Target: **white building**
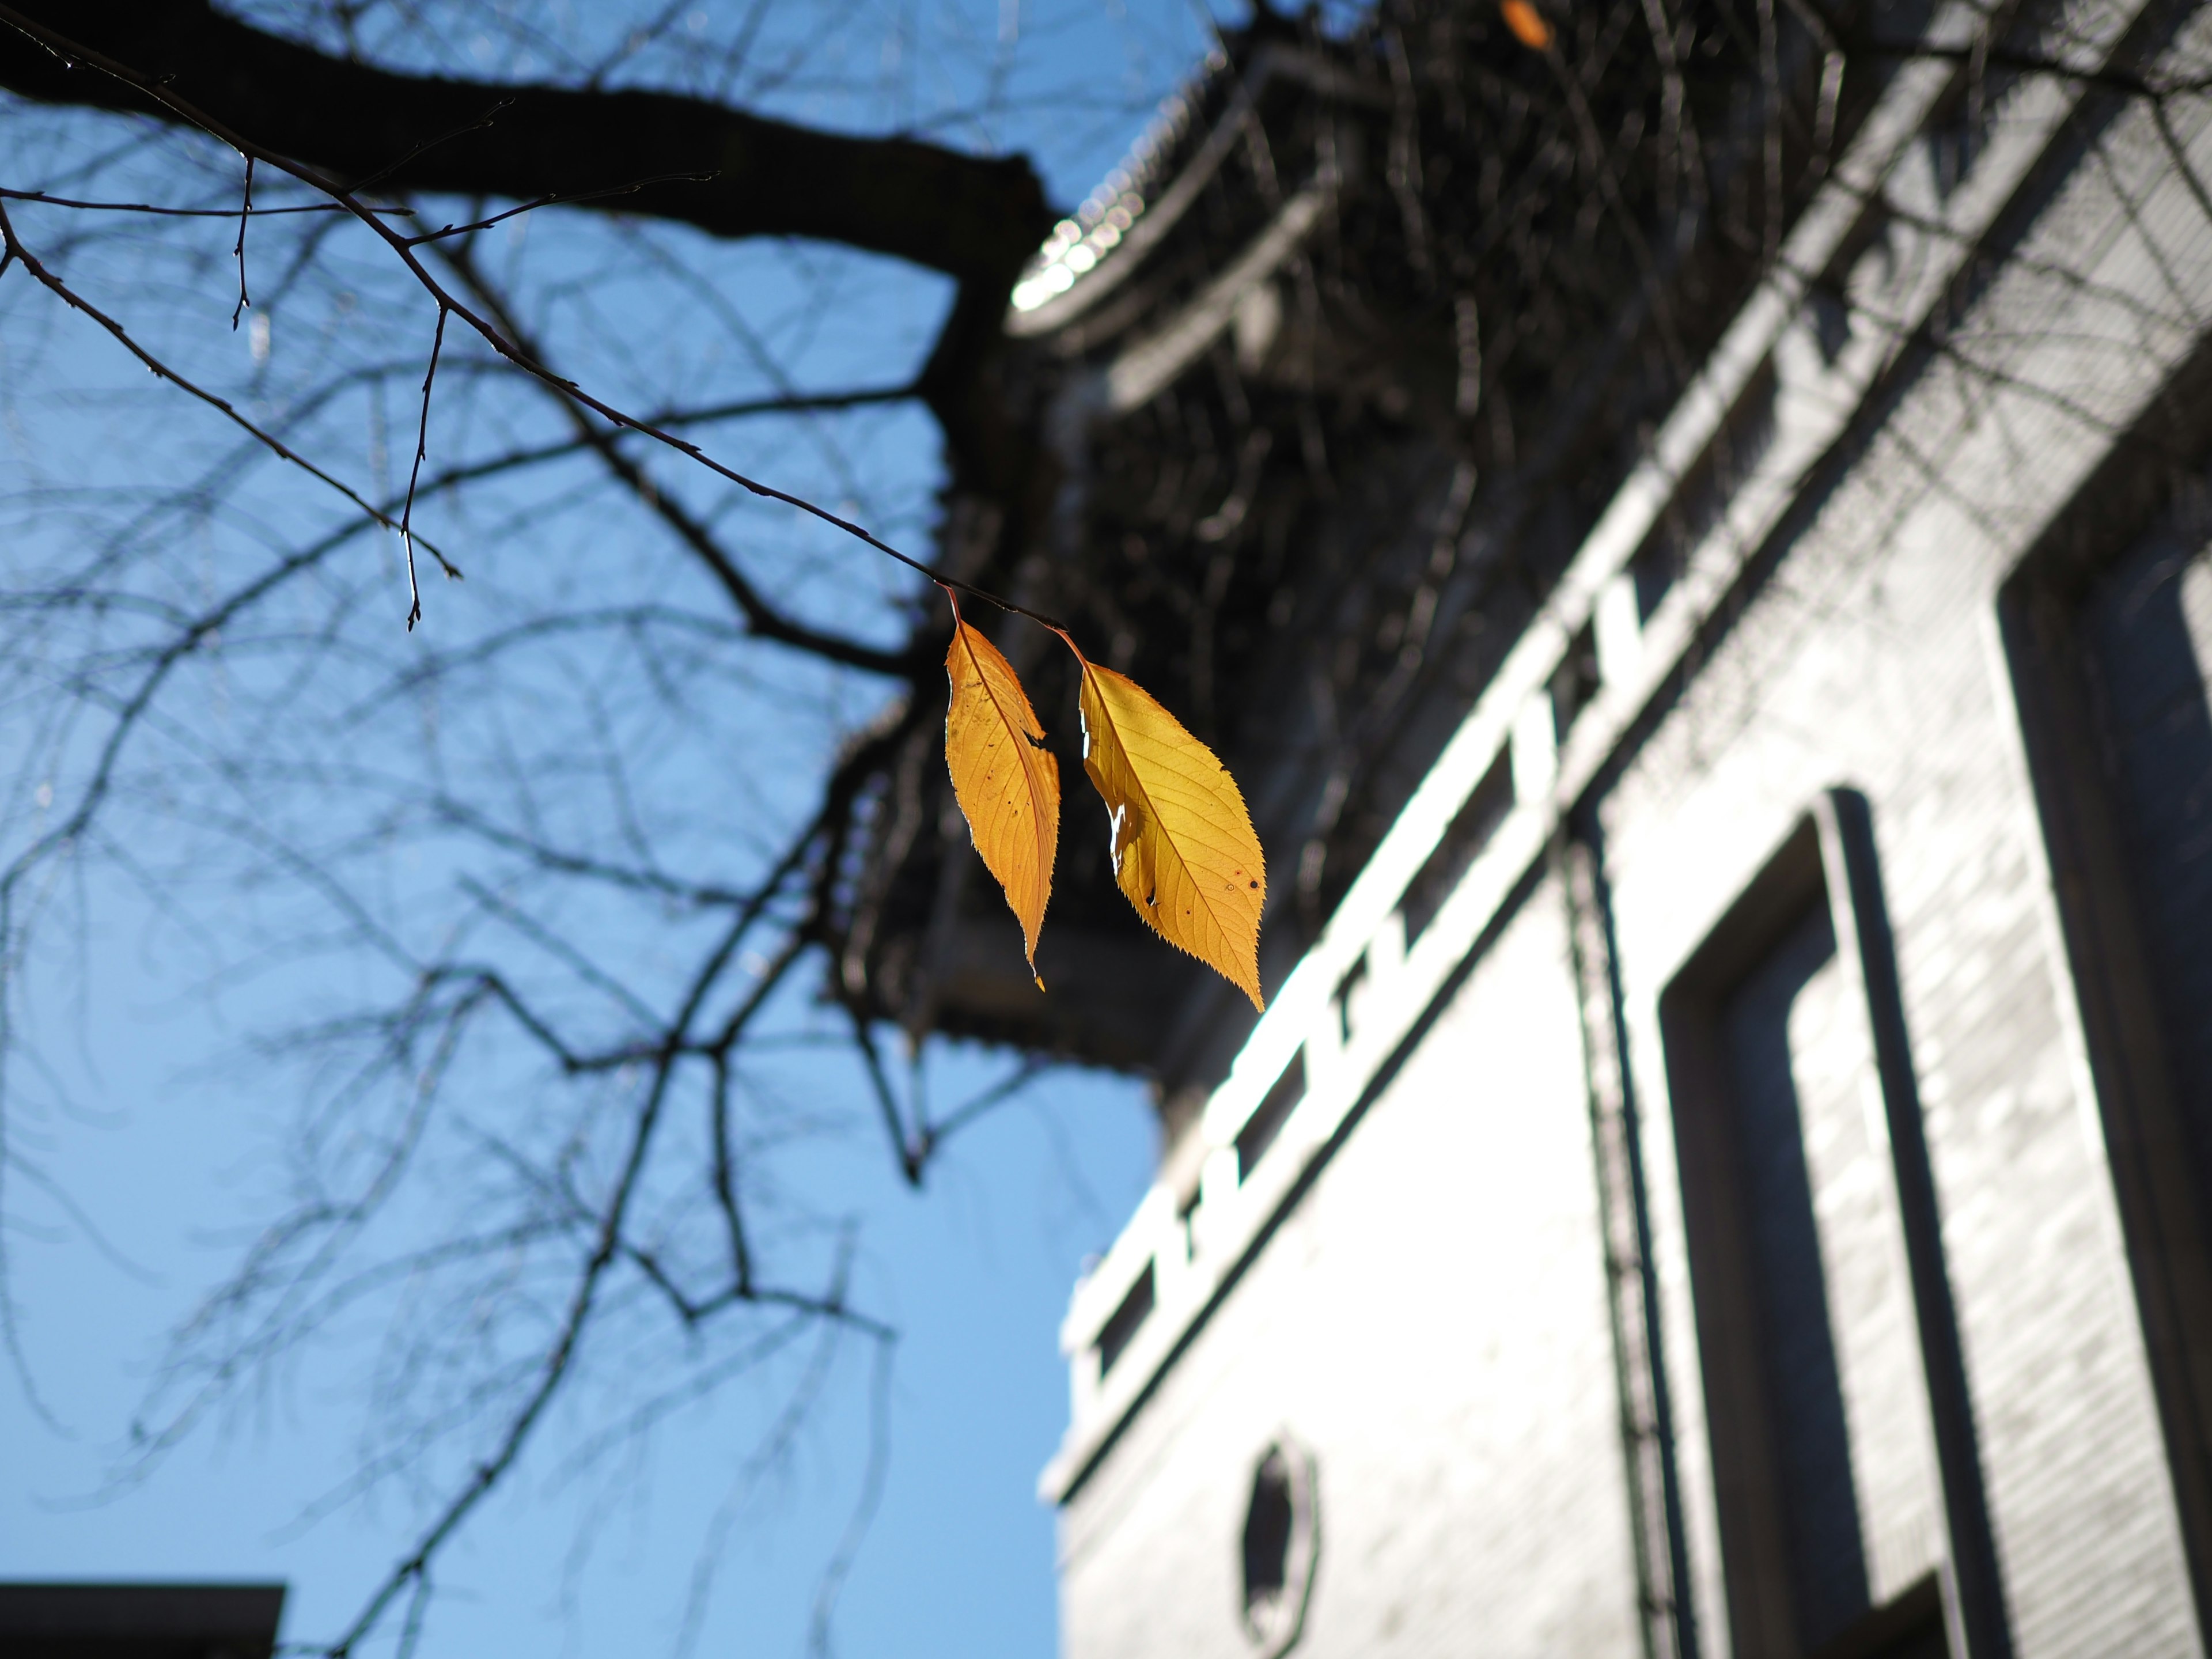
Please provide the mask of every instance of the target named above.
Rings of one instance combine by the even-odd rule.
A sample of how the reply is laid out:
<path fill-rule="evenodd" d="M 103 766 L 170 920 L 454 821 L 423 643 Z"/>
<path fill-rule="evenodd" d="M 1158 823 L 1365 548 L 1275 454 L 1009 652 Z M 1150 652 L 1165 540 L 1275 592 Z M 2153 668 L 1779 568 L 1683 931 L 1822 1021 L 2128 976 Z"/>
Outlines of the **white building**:
<path fill-rule="evenodd" d="M 2200 72 L 2208 16 L 2118 3 L 2076 9 L 2035 39 L 2079 73 L 1979 76 L 2012 40 L 1966 5 L 1939 5 L 1845 125 L 1835 163 L 1797 199 L 1776 261 L 1712 323 L 1711 349 L 1489 665 L 1381 842 L 1164 1157 L 1160 1180 L 1070 1304 L 1073 1421 L 1041 1486 L 1058 1510 L 1066 1659 L 1258 1655 L 2177 1655 L 2201 1653 L 2212 1604 L 2212 104 L 2161 87 Z M 1358 188 L 1388 204 L 1375 145 L 1367 167 L 1286 178 L 1272 216 L 1136 342 L 1079 342 L 1092 434 L 1231 343 L 1248 364 L 1281 322 L 1281 274 Z M 1273 47 L 1223 66 L 1133 184 L 1137 228 L 1243 136 L 1266 82 L 1356 106 L 1357 64 Z M 1121 234 L 1061 281 L 1073 236 L 1052 245 L 1017 295 L 1016 331 L 1066 338 L 1086 313 L 1048 314 L 1105 272 L 1127 294 L 1171 239 Z"/>

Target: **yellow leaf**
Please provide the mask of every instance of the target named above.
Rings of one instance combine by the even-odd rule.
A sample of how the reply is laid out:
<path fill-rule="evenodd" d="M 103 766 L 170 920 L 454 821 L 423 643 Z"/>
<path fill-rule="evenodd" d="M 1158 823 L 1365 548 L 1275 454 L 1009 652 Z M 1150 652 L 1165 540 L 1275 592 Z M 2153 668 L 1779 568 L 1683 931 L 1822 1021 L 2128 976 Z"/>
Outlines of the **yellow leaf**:
<path fill-rule="evenodd" d="M 969 826 L 973 842 L 1023 927 L 1033 976 L 1036 944 L 1049 894 L 1059 830 L 1060 787 L 1056 759 L 1041 745 L 1043 733 L 1012 665 L 987 637 L 963 621 L 956 621 L 956 634 L 946 659 L 951 692 L 946 726 L 946 758 L 955 794 Z"/>
<path fill-rule="evenodd" d="M 1257 943 L 1266 890 L 1262 853 L 1237 785 L 1217 757 L 1148 694 L 1123 675 L 1085 662 L 1080 696 L 1086 771 L 1109 807 L 1116 881 L 1141 917 L 1167 940 L 1214 968 L 1264 1009 L 1257 969 Z"/>

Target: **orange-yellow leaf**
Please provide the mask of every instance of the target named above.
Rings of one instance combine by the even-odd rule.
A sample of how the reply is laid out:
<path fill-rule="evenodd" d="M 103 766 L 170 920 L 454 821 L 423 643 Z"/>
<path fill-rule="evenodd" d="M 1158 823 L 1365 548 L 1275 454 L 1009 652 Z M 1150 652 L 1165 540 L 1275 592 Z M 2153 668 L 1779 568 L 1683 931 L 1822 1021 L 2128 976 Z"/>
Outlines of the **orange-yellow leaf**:
<path fill-rule="evenodd" d="M 1141 917 L 1171 944 L 1201 959 L 1243 990 L 1257 1007 L 1264 1008 L 1257 968 L 1257 943 L 1266 892 L 1262 853 L 1237 785 L 1217 757 L 1147 693 L 1121 674 L 1085 663 L 1080 696 L 1086 771 L 1109 807 L 1116 881 Z"/>
<path fill-rule="evenodd" d="M 1042 728 L 1012 667 L 988 638 L 965 622 L 958 622 L 946 661 L 951 692 L 946 726 L 946 757 L 955 795 L 969 826 L 974 844 L 1022 925 L 1033 975 L 1037 939 L 1049 895 L 1059 830 L 1060 787 L 1056 759 L 1042 746 Z"/>
<path fill-rule="evenodd" d="M 1550 25 L 1530 0 L 1502 0 L 1501 13 L 1509 29 L 1524 46 L 1533 50 L 1542 50 L 1552 44 L 1553 33 Z"/>

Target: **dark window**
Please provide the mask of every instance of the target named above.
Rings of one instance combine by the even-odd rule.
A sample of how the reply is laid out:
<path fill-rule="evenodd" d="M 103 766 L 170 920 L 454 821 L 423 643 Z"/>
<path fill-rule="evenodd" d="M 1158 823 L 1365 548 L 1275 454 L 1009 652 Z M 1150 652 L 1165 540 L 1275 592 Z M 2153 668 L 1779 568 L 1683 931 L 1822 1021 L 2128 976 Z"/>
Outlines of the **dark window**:
<path fill-rule="evenodd" d="M 1305 1092 L 1302 1049 L 1291 1061 L 1238 1133 L 1235 1141 L 1240 1184 L 1249 1177 L 1261 1158 L 1277 1137 L 1285 1120 Z"/>
<path fill-rule="evenodd" d="M 1602 685 L 1593 625 L 1585 625 L 1571 641 L 1552 680 L 1550 688 L 1555 736 L 1563 740 L 1581 713 L 1597 696 Z"/>
<path fill-rule="evenodd" d="M 1789 1554 L 1801 1642 L 1808 1651 L 1848 1626 L 1868 1606 L 1868 1589 L 1840 1382 L 1808 1171 L 1790 1042 L 1790 1015 L 1813 980 L 1837 959 L 1833 925 L 1822 892 L 1723 1005 L 1720 1024 L 1734 1115 L 1739 1182 Z"/>
<path fill-rule="evenodd" d="M 2172 520 L 2131 550 L 2086 594 L 2080 617 L 2090 700 L 2098 720 L 2101 765 L 2118 807 L 2127 866 L 2133 877 L 2152 981 L 2191 1140 L 2200 1182 L 2212 1193 L 2212 695 L 2206 684 L 2212 655 L 2212 529 L 2194 513 Z"/>
<path fill-rule="evenodd" d="M 1660 1011 L 1679 1161 L 1735 1650 L 1843 1659 L 1942 1654 L 1942 1626 L 1904 1597 L 1875 1604 L 1868 1571 L 1869 1538 L 1931 1499 L 1944 1507 L 1967 1629 L 2002 1631 L 1994 1564 L 1906 1031 L 1866 800 L 1840 788 L 1825 793 L 1706 937 L 1661 998 Z M 1899 1436 L 1934 1431 L 1936 1468 L 1898 1464 L 1891 1440 L 1854 1447 L 1840 1355 L 1916 1361 L 1856 1370 L 1851 1411 Z M 1866 1130 L 1862 1085 L 1877 1085 L 1885 1124 Z M 1848 914 L 1857 950 L 1839 949 L 1838 916 Z"/>
<path fill-rule="evenodd" d="M 1990 64 L 1953 94 L 1948 107 L 1929 123 L 1927 136 L 1933 179 L 1938 200 L 1947 201 L 1968 178 L 1989 144 L 1996 107 L 2020 77 L 2018 72 L 2000 64 Z"/>
<path fill-rule="evenodd" d="M 1513 808 L 1515 800 L 1509 753 L 1501 751 L 1450 823 L 1437 847 L 1409 884 L 1400 907 L 1408 945 L 1421 934 Z"/>
<path fill-rule="evenodd" d="M 2186 402 L 2154 410 L 2137 441 L 2121 444 L 2007 585 L 1998 607 L 2095 1091 L 2202 1616 L 2212 1616 L 2212 523 L 2205 471 L 2176 477 L 2164 458 L 2202 440 L 2205 415 Z"/>
<path fill-rule="evenodd" d="M 1666 507 L 1630 563 L 1640 621 L 1648 621 L 1684 570 L 1689 556 L 1719 521 L 1740 485 L 1765 456 L 1775 436 L 1778 383 L 1771 362 L 1759 367 L 1704 453 L 1682 477 Z"/>
<path fill-rule="evenodd" d="M 1139 1279 L 1102 1329 L 1097 1340 L 1102 1376 L 1112 1368 L 1155 1306 L 1154 1266 L 1148 1261 Z"/>
<path fill-rule="evenodd" d="M 1650 621 L 1679 576 L 1685 556 L 1682 545 L 1683 538 L 1662 521 L 1632 558 L 1629 568 L 1635 594 L 1639 624 Z"/>
<path fill-rule="evenodd" d="M 1370 963 L 1364 951 L 1359 958 L 1340 980 L 1333 995 L 1332 1002 L 1336 1012 L 1340 1040 L 1348 1045 L 1353 1035 L 1352 1003 L 1360 986 L 1368 980 Z"/>
<path fill-rule="evenodd" d="M 1824 363 L 1831 368 L 1838 362 L 1852 337 L 1851 307 L 1842 294 L 1826 287 L 1816 288 L 1808 296 L 1807 305 L 1813 325 L 1814 337 Z"/>

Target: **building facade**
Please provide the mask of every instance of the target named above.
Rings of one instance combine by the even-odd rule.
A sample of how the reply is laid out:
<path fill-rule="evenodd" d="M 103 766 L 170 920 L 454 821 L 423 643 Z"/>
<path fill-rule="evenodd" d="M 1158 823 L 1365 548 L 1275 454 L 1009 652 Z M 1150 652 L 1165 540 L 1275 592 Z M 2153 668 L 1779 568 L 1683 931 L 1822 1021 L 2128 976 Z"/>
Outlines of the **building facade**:
<path fill-rule="evenodd" d="M 1984 92 L 1990 20 L 1971 6 L 1936 7 L 1839 149 L 1537 597 L 1511 621 L 1414 787 L 1209 1091 L 1171 1124 L 1159 1182 L 1070 1304 L 1071 1425 L 1041 1488 L 1057 1510 L 1066 1659 L 1269 1655 L 2198 1655 L 2212 1612 L 2212 106 L 2195 93 L 2209 18 L 2118 3 L 2065 11 L 2063 75 L 2022 66 Z M 1126 406 L 1267 321 L 1251 297 L 1303 232 L 1228 250 L 1179 322 L 1188 352 L 1121 353 Z M 1051 247 L 1016 303 L 1051 301 Z"/>

